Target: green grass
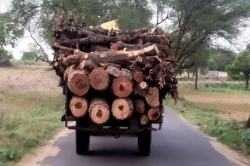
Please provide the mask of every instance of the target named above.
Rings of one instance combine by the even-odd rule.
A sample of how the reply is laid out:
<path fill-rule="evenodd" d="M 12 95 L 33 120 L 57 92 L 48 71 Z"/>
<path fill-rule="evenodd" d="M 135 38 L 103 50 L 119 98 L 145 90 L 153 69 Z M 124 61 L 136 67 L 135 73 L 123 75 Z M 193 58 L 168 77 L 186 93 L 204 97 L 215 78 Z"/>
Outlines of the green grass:
<path fill-rule="evenodd" d="M 191 103 L 187 102 L 186 100 L 182 98 L 179 102 L 178 105 L 173 105 L 172 99 L 168 98 L 164 101 L 165 105 L 171 108 L 176 112 L 181 115 L 187 120 L 191 122 L 193 124 L 199 127 L 199 129 L 210 136 L 215 137 L 221 142 L 227 145 L 231 148 L 235 150 L 240 150 L 244 152 L 246 152 L 247 147 L 245 145 L 244 141 L 242 140 L 242 136 L 246 131 L 244 128 L 245 121 L 239 122 L 234 119 L 226 120 L 219 118 L 219 115 L 220 111 L 212 109 L 203 109 L 195 106 Z M 230 117 L 230 112 L 229 115 Z"/>
<path fill-rule="evenodd" d="M 28 153 L 32 153 L 32 150 L 39 145 L 40 145 L 46 140 L 52 138 L 55 133 L 57 129 L 63 127 L 63 125 L 60 120 L 63 113 L 63 95 L 56 95 L 40 94 L 35 92 L 33 93 L 14 93 L 2 94 L 0 102 L 0 166 L 11 165 L 20 160 L 24 155 Z"/>
<path fill-rule="evenodd" d="M 204 91 L 219 92 L 235 93 L 239 93 L 250 94 L 250 90 L 245 90 L 244 83 L 241 82 L 237 83 L 228 82 L 222 81 L 224 82 L 212 83 L 207 82 L 200 84 L 199 83 L 198 90 Z M 194 85 L 182 85 L 180 86 L 186 88 L 190 89 L 194 89 Z"/>

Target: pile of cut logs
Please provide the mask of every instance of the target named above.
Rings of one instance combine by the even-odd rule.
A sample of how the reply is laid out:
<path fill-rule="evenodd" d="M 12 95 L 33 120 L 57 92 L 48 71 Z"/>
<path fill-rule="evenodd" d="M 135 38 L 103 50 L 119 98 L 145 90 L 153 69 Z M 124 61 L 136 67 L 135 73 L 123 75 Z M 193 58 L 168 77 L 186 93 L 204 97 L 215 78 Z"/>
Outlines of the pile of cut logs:
<path fill-rule="evenodd" d="M 60 17 L 52 29 L 55 42 L 53 47 L 54 51 L 54 59 L 51 64 L 60 78 L 60 86 L 67 85 L 69 89 L 74 95 L 70 101 L 69 107 L 73 116 L 78 117 L 89 116 L 93 122 L 100 125 L 105 123 L 111 118 L 118 120 L 124 120 L 132 116 L 137 117 L 141 125 L 145 125 L 150 121 L 155 121 L 159 119 L 162 113 L 162 99 L 171 94 L 176 103 L 178 98 L 176 74 L 172 68 L 176 61 L 170 55 L 170 50 L 172 42 L 171 37 L 164 35 L 162 30 L 154 27 L 151 31 L 147 28 L 143 28 L 132 30 L 122 30 L 112 35 L 106 30 L 99 27 L 90 28 L 83 22 L 75 22 L 74 19 L 67 19 Z"/>

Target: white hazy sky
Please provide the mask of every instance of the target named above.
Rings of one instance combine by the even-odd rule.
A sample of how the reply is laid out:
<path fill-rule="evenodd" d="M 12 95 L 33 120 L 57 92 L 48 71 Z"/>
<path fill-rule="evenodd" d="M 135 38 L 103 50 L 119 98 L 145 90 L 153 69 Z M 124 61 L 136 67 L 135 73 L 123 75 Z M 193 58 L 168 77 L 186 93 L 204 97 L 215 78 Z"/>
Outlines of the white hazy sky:
<path fill-rule="evenodd" d="M 230 44 L 230 43 L 222 39 L 221 39 L 214 40 L 214 42 L 220 45 L 235 51 L 238 52 L 239 52 L 245 49 L 247 44 L 250 43 L 250 26 L 246 27 L 242 27 L 241 30 L 241 34 L 237 37 L 238 38 L 233 40 L 236 40 L 232 42 L 235 44 Z M 15 47 L 13 48 L 10 46 L 6 46 L 5 49 L 11 52 L 13 55 L 15 59 L 20 59 L 22 56 L 23 52 L 28 51 L 29 49 L 29 45 L 30 43 L 34 43 L 33 39 L 30 37 L 28 32 L 25 32 L 24 37 L 18 41 Z M 0 0 L 0 12 L 6 12 L 11 2 L 11 0 Z M 52 60 L 53 58 L 53 52 L 50 47 L 46 44 L 45 43 L 41 43 L 44 48 L 48 54 L 50 59 Z M 154 23 L 156 22 L 156 18 L 154 17 L 152 20 L 153 24 Z M 248 25 L 250 25 L 250 20 L 248 20 Z"/>

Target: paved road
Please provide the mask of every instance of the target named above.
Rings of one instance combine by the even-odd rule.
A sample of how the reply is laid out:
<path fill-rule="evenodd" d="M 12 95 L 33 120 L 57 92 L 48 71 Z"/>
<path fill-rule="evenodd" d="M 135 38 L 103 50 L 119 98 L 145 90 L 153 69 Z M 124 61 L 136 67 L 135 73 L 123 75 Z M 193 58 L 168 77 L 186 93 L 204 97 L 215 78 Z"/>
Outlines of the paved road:
<path fill-rule="evenodd" d="M 68 136 L 59 138 L 53 145 L 60 147 L 60 152 L 55 156 L 49 156 L 36 163 L 41 165 L 62 166 L 232 166 L 232 164 L 220 154 L 213 149 L 209 142 L 210 140 L 202 134 L 193 126 L 184 120 L 178 115 L 169 109 L 166 109 L 164 115 L 164 122 L 162 131 L 153 132 L 153 137 L 151 151 L 151 155 L 148 157 L 143 157 L 138 154 L 137 147 L 137 137 L 123 137 L 116 139 L 113 137 L 91 137 L 90 150 L 90 154 L 87 156 L 79 156 L 75 154 L 75 137 L 74 133 L 70 133 Z"/>

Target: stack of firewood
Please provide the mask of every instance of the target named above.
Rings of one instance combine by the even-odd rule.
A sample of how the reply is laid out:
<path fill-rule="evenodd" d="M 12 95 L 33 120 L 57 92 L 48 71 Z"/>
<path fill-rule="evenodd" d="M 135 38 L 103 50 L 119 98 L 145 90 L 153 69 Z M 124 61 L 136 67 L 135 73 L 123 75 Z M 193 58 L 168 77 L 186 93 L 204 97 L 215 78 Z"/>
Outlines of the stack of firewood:
<path fill-rule="evenodd" d="M 54 50 L 54 59 L 52 63 L 53 67 L 60 79 L 60 86 L 67 85 L 69 89 L 74 95 L 70 102 L 69 107 L 73 116 L 78 117 L 89 116 L 92 121 L 98 124 L 104 124 L 111 118 L 118 120 L 124 120 L 132 116 L 138 117 L 142 126 L 149 122 L 158 120 L 162 113 L 162 99 L 171 94 L 176 103 L 178 98 L 177 85 L 177 80 L 173 69 L 173 65 L 176 60 L 170 56 L 170 50 L 172 42 L 171 37 L 164 35 L 160 29 L 156 28 L 150 30 L 147 28 L 142 28 L 134 30 L 124 30 L 117 32 L 111 33 L 100 27 L 89 28 L 85 22 L 77 23 L 72 19 L 65 19 L 60 17 L 52 30 L 55 41 L 53 48 Z"/>

